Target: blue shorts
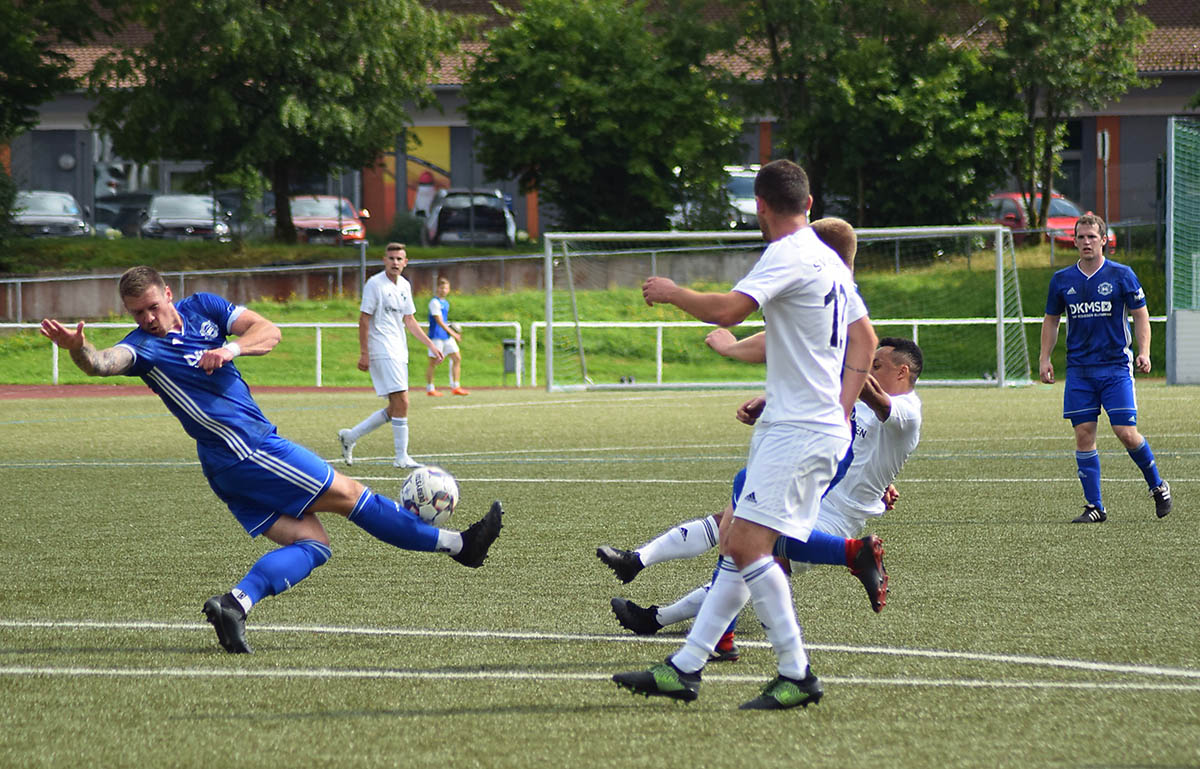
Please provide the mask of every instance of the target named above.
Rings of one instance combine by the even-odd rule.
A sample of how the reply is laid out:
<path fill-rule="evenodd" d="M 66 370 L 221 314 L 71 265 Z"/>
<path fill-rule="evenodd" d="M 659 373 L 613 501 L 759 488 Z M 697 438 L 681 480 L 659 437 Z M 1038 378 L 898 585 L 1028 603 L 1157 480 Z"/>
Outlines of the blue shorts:
<path fill-rule="evenodd" d="M 1106 412 L 1111 425 L 1133 426 L 1137 424 L 1137 411 L 1133 377 L 1124 372 L 1096 377 L 1074 375 L 1068 371 L 1064 392 L 1063 418 L 1071 420 L 1073 426 L 1097 421 L 1102 406 Z"/>
<path fill-rule="evenodd" d="M 335 471 L 329 463 L 311 451 L 272 433 L 249 457 L 208 477 L 209 484 L 218 497 L 227 505 L 234 516 L 252 537 L 262 534 L 283 514 L 297 519 L 332 483 Z"/>

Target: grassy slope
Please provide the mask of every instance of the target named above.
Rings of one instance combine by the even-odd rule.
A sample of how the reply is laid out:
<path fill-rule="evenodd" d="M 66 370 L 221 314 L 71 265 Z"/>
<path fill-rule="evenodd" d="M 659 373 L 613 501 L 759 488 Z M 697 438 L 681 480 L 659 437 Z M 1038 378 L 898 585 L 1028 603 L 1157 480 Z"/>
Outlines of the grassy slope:
<path fill-rule="evenodd" d="M 859 286 L 875 318 L 990 316 L 994 311 L 995 272 L 980 266 L 987 259 L 976 259 L 969 271 L 962 261 L 897 275 L 887 270 L 858 272 Z M 994 329 L 989 327 L 924 328 L 920 338 L 929 362 L 927 373 L 931 378 L 977 376 L 994 369 Z M 624 375 L 643 381 L 653 381 L 655 375 L 653 331 L 586 331 L 589 373 L 595 382 L 615 382 Z M 679 381 L 752 381 L 757 375 L 744 365 L 717 358 L 702 345 L 704 332 L 698 328 L 664 332 L 665 379 Z M 238 365 L 258 384 L 310 385 L 315 382 L 315 332 L 297 329 L 286 331 L 286 343 L 264 359 L 243 359 Z M 459 321 L 519 321 L 528 343 L 528 324 L 544 316 L 544 297 L 537 291 L 452 296 L 452 319 Z M 50 381 L 49 352 L 43 339 L 33 331 L 0 336 L 0 383 L 44 383 Z M 495 386 L 515 380 L 503 374 L 502 339 L 511 336 L 511 330 L 467 329 L 463 347 L 463 381 L 467 387 Z M 690 320 L 674 307 L 646 307 L 636 289 L 585 292 L 578 297 L 581 317 L 590 320 Z M 358 306 L 353 298 L 253 304 L 254 309 L 279 322 L 356 322 Z M 357 338 L 354 329 L 324 331 L 322 380 L 325 385 L 370 385 L 368 376 L 356 370 Z M 1020 278 L 1025 317 L 1041 318 L 1052 268 L 1045 267 L 1047 255 L 1035 249 L 1021 252 Z M 1149 257 L 1128 258 L 1146 288 L 1152 316 L 1164 314 L 1164 276 Z M 132 255 L 109 243 L 88 241 L 77 248 L 90 248 L 107 261 L 123 255 L 124 261 L 156 253 L 143 242 L 133 241 L 119 245 L 135 249 Z M 209 259 L 213 253 L 233 253 L 208 244 L 173 244 L 165 250 L 174 266 L 194 252 L 197 259 Z M 423 387 L 425 360 L 423 348 L 412 342 L 411 386 Z M 1152 357 L 1161 375 L 1165 359 L 1165 334 L 1159 326 L 1152 339 Z M 60 366 L 60 382 L 87 381 L 64 357 Z M 1031 363 L 1035 367 L 1040 329 L 1027 326 Z M 103 347 L 119 339 L 122 332 L 96 330 L 94 342 Z M 259 253 L 258 258 L 314 253 L 320 248 Z M 909 326 L 881 326 L 880 335 L 911 335 Z M 1055 367 L 1063 368 L 1064 344 L 1059 341 Z M 52 254 L 70 253 L 73 244 L 58 244 Z M 444 384 L 448 372 L 438 371 L 436 382 Z M 726 290 L 728 286 L 703 286 L 710 290 Z M 335 257 L 346 252 L 325 248 Z M 420 307 L 427 297 L 417 297 Z"/>

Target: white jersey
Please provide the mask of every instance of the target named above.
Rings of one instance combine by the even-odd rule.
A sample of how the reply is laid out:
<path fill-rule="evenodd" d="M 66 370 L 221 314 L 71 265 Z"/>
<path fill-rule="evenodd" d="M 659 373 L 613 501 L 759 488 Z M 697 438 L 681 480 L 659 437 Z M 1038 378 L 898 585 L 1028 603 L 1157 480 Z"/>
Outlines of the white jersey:
<path fill-rule="evenodd" d="M 854 284 L 852 274 L 835 252 L 823 243 L 809 226 L 769 244 L 759 261 L 732 289 L 752 297 L 761 308 L 766 324 L 766 404 L 760 422 L 794 422 L 818 432 L 849 438 L 849 430 L 840 401 L 841 380 L 848 325 L 868 315 Z"/>
<path fill-rule="evenodd" d="M 371 316 L 367 337 L 369 358 L 386 358 L 404 361 L 408 360 L 408 348 L 404 316 L 416 314 L 410 283 L 401 276 L 393 283 L 384 271 L 380 271 L 365 283 L 360 311 Z"/>
<path fill-rule="evenodd" d="M 882 515 L 886 510 L 882 497 L 888 486 L 892 484 L 909 456 L 919 443 L 922 419 L 921 402 L 915 391 L 891 397 L 891 408 L 887 420 L 881 422 L 873 409 L 860 401 L 855 406 L 856 433 L 852 447 L 854 455 L 846 474 L 827 494 L 822 504 L 822 517 L 829 506 L 848 518 L 862 521 L 869 517 Z"/>

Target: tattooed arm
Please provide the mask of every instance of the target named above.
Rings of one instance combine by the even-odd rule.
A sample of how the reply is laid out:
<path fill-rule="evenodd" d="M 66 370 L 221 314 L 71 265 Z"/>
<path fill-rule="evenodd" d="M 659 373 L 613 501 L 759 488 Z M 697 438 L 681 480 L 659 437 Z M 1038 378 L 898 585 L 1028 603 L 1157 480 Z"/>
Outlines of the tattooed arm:
<path fill-rule="evenodd" d="M 83 332 L 84 322 L 80 320 L 74 332 L 55 319 L 44 319 L 41 324 L 40 332 L 61 348 L 67 350 L 75 364 L 85 373 L 90 376 L 109 376 L 125 374 L 133 365 L 133 355 L 127 348 L 117 347 L 98 350 L 86 340 Z"/>

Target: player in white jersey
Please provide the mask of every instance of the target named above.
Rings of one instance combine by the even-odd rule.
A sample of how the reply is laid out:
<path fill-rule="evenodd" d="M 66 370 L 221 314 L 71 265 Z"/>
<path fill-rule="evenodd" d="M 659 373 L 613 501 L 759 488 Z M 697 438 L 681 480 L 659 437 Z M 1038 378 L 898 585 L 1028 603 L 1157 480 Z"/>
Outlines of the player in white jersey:
<path fill-rule="evenodd" d="M 229 653 L 250 653 L 245 637 L 245 615 L 256 602 L 294 586 L 331 557 L 330 540 L 316 513 L 333 512 L 343 516 L 378 539 L 401 549 L 447 553 L 468 567 L 479 567 L 500 530 L 503 510 L 497 501 L 485 517 L 461 533 L 435 528 L 395 502 L 337 471 L 313 452 L 280 436 L 254 400 L 233 360 L 240 355 L 266 355 L 281 339 L 279 328 L 258 313 L 214 295 L 200 292 L 175 303 L 170 289 L 152 267 L 135 267 L 125 272 L 118 285 L 122 301 L 139 326 L 113 347 L 99 351 L 85 339 L 83 320 L 72 330 L 55 319 L 43 319 L 40 332 L 69 353 L 78 367 L 90 376 L 138 375 L 159 396 L 196 444 L 201 467 L 212 489 L 251 536 L 263 535 L 281 547 L 264 554 L 234 588 L 205 602 L 202 610 L 216 631 L 219 643 Z"/>
<path fill-rule="evenodd" d="M 762 167 L 754 180 L 758 220 L 769 245 L 751 271 L 727 293 L 703 293 L 680 287 L 666 277 L 651 277 L 642 286 L 647 304 L 670 303 L 703 321 L 722 326 L 736 325 L 761 308 L 766 325 L 766 398 L 753 415 L 757 422 L 748 457 L 746 486 L 728 530 L 722 534 L 721 549 L 725 559 L 683 647 L 661 665 L 612 677 L 618 685 L 638 693 L 692 701 L 698 696 L 701 671 L 726 627 L 750 599 L 776 653 L 779 673 L 756 698 L 742 704 L 745 709 L 784 709 L 816 702 L 823 695 L 819 682 L 810 670 L 785 573 L 772 556 L 779 535 L 807 539 L 816 519 L 820 499 L 850 441 L 848 417 L 867 376 L 877 341 L 849 269 L 810 229 L 806 215 L 811 203 L 806 173 L 793 162 L 779 159 Z"/>
<path fill-rule="evenodd" d="M 855 407 L 855 434 L 843 475 L 832 484 L 822 499 L 816 525 L 808 542 L 780 537 L 775 554 L 790 559 L 793 574 L 809 569 L 814 564 L 843 565 L 853 569 L 868 543 L 858 538 L 869 519 L 880 516 L 895 503 L 898 496 L 892 483 L 919 441 L 922 420 L 921 404 L 914 387 L 923 367 L 923 352 L 910 339 L 882 338 L 866 383 Z M 718 518 L 732 513 L 732 504 L 719 516 L 686 522 L 632 552 L 612 549 L 600 557 L 627 583 L 646 566 L 669 560 L 690 557 L 707 550 L 706 543 L 716 543 L 704 533 L 717 530 Z M 642 607 L 624 598 L 612 598 L 612 608 L 622 626 L 642 636 L 695 616 L 710 586 L 694 590 L 670 605 Z M 713 661 L 738 659 L 730 629 L 716 649 Z M 864 581 L 876 612 L 883 607 L 872 594 L 871 586 Z M 734 500 L 740 495 L 735 481 Z M 882 596 L 886 599 L 886 576 Z M 691 534 L 680 533 L 691 528 Z"/>
<path fill-rule="evenodd" d="M 366 434 L 390 422 L 392 427 L 394 455 L 393 466 L 399 468 L 413 468 L 420 465 L 409 455 L 408 396 L 408 349 L 405 329 L 429 349 L 429 357 L 439 364 L 444 356 L 415 318 L 415 307 L 410 283 L 400 275 L 407 263 L 405 244 L 389 243 L 385 249 L 384 270 L 371 277 L 365 284 L 360 306 L 359 329 L 360 356 L 356 366 L 363 371 L 369 371 L 377 396 L 388 398 L 388 405 L 351 428 L 339 430 L 338 437 L 344 461 L 350 466 L 353 462 L 353 450 L 357 442 Z"/>

